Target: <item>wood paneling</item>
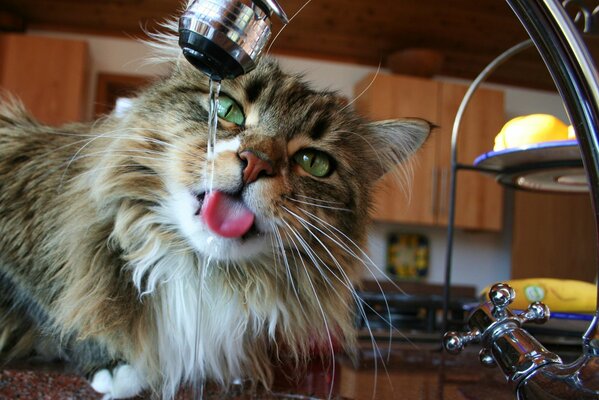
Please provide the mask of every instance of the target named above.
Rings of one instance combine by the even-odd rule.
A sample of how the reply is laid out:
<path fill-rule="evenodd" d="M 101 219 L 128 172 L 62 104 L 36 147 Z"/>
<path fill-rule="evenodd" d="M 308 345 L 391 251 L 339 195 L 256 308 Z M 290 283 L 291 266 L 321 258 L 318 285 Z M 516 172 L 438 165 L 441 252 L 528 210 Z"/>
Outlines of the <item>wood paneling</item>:
<path fill-rule="evenodd" d="M 476 157 L 491 149 L 496 135 L 501 129 L 505 121 L 504 111 L 504 94 L 499 90 L 479 89 L 472 98 L 463 116 L 457 143 L 458 162 L 465 164 L 472 165 Z M 457 176 L 456 213 L 456 226 L 467 229 L 477 229 L 500 230 L 502 226 L 503 206 L 503 190 L 492 177 L 474 171 L 459 171 Z M 451 135 L 456 114 L 467 89 L 466 85 L 443 82 L 440 91 L 440 129 L 439 136 L 442 144 L 438 146 L 437 161 L 441 169 L 441 182 L 443 187 L 440 191 L 439 216 L 437 221 L 441 224 L 446 224 L 448 220 L 449 202 L 449 187 Z"/>
<path fill-rule="evenodd" d="M 511 278 L 549 277 L 567 279 L 575 279 L 592 282 L 596 280 L 596 256 L 597 240 L 589 195 L 574 195 L 516 192 L 515 196 Z"/>
<path fill-rule="evenodd" d="M 407 223 L 414 223 L 433 224 L 435 220 L 434 211 L 435 205 L 435 180 L 433 176 L 435 172 L 435 157 L 438 138 L 437 134 L 433 133 L 422 149 L 418 151 L 417 155 L 411 163 L 412 176 L 411 185 L 400 185 L 395 174 L 387 174 L 379 184 L 375 198 L 375 219 L 383 221 L 393 221 L 400 220 Z M 380 74 L 375 78 L 374 74 L 363 79 L 355 90 L 356 95 L 368 88 L 356 102 L 356 108 L 371 120 L 383 120 L 404 117 L 419 117 L 437 124 L 438 112 L 437 105 L 438 91 L 438 84 L 430 80 L 392 75 Z"/>
<path fill-rule="evenodd" d="M 68 122 L 84 120 L 86 103 L 88 50 L 86 42 L 43 37 L 8 34 L 0 36 L 0 88 L 19 98 L 36 118 L 42 122 L 53 125 L 58 125 Z"/>
<path fill-rule="evenodd" d="M 324 1 L 280 0 L 281 4 L 289 16 L 296 16 L 282 32 L 273 45 L 273 51 L 279 53 L 354 62 L 371 65 L 385 64 L 386 57 L 396 51 L 408 48 L 421 47 L 437 50 L 446 56 L 440 75 L 472 79 L 490 61 L 504 50 L 528 37 L 505 1 L 489 0 L 455 0 L 450 3 L 439 0 L 420 1 L 402 0 L 380 0 L 375 2 L 359 0 L 328 0 Z M 179 16 L 184 0 L 75 1 L 71 0 L 2 0 L 0 9 L 23 18 L 30 28 L 102 33 L 124 36 L 143 36 L 142 27 L 151 30 L 159 28 L 158 22 L 166 18 Z M 531 50 L 511 61 L 494 73 L 491 79 L 497 82 L 554 90 L 553 83 L 535 50 Z M 280 22 L 274 18 L 274 32 L 281 28 Z M 599 53 L 599 45 L 591 46 Z"/>
<path fill-rule="evenodd" d="M 401 185 L 393 175 L 385 176 L 375 195 L 375 219 L 381 221 L 431 225 L 447 225 L 449 211 L 451 131 L 457 110 L 467 89 L 464 85 L 406 76 L 380 73 L 375 78 L 374 73 L 359 82 L 355 89 L 356 96 L 368 88 L 356 101 L 356 109 L 369 119 L 378 120 L 405 117 L 418 117 L 426 119 L 441 127 L 433 131 L 429 139 L 413 158 L 414 179 L 411 185 Z M 503 208 L 503 189 L 491 178 L 478 173 L 461 171 L 458 175 L 458 190 L 456 202 L 456 226 L 464 229 L 497 231 L 502 228 Z M 500 91 L 482 88 L 473 96 L 462 121 L 458 143 L 458 161 L 471 165 L 475 158 L 491 149 L 495 136 L 504 123 L 504 94 Z"/>
<path fill-rule="evenodd" d="M 96 89 L 96 95 L 94 107 L 94 113 L 96 117 L 110 113 L 115 106 L 118 98 L 123 97 L 133 97 L 137 91 L 152 82 L 152 77 L 117 74 L 100 73 L 97 78 Z"/>

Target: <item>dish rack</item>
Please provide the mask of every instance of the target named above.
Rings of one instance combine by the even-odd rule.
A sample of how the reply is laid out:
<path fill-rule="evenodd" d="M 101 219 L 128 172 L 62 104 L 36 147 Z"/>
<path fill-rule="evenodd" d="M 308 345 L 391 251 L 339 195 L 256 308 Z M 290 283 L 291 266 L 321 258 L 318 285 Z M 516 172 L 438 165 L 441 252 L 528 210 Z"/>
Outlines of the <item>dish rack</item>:
<path fill-rule="evenodd" d="M 599 34 L 599 3 L 595 0 L 506 0 L 531 38 L 508 49 L 489 64 L 470 85 L 457 112 L 452 131 L 451 160 L 450 199 L 445 267 L 443 325 L 446 331 L 451 297 L 451 280 L 457 184 L 457 173 L 462 170 L 473 170 L 497 175 L 498 181 L 509 186 L 529 190 L 583 191 L 589 189 L 597 228 L 599 224 L 599 75 L 581 34 Z M 537 48 L 558 89 L 570 120 L 575 129 L 580 151 L 570 143 L 555 144 L 548 152 L 553 152 L 553 159 L 545 160 L 538 154 L 540 146 L 522 149 L 523 153 L 507 152 L 483 155 L 473 166 L 457 162 L 457 142 L 461 120 L 472 96 L 489 75 L 513 56 L 533 46 Z M 514 291 L 506 284 L 496 284 L 489 293 L 489 301 L 472 312 L 468 323 L 470 331 L 465 333 L 449 332 L 444 337 L 444 347 L 451 353 L 458 353 L 469 343 L 482 342 L 483 347 L 479 355 L 482 365 L 500 365 L 508 381 L 513 385 L 517 399 L 599 399 L 599 306 L 582 340 L 582 355 L 572 364 L 564 365 L 558 356 L 548 351 L 521 327 L 524 322 L 543 322 L 549 318 L 549 309 L 541 303 L 534 303 L 522 314 L 513 313 L 508 307 L 514 297 Z M 551 182 L 551 170 L 563 170 L 572 177 L 584 170 L 589 185 L 579 179 L 567 180 L 565 185 L 543 185 L 543 180 Z M 537 152 L 535 161 L 523 166 L 512 160 Z M 542 153 L 548 150 L 541 148 Z"/>

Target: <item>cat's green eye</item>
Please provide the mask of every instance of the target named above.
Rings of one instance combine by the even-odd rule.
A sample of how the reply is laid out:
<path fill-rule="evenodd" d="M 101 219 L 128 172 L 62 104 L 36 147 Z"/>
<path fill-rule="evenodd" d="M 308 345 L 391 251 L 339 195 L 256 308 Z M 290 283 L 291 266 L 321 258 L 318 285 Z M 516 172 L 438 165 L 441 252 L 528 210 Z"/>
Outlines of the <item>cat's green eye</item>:
<path fill-rule="evenodd" d="M 220 95 L 217 113 L 219 117 L 227 121 L 239 126 L 243 126 L 245 122 L 245 116 L 239 104 L 229 97 L 228 96 Z"/>
<path fill-rule="evenodd" d="M 318 177 L 326 177 L 334 170 L 334 163 L 331 157 L 327 153 L 309 148 L 300 150 L 293 156 L 294 160 L 303 170 L 312 175 Z"/>

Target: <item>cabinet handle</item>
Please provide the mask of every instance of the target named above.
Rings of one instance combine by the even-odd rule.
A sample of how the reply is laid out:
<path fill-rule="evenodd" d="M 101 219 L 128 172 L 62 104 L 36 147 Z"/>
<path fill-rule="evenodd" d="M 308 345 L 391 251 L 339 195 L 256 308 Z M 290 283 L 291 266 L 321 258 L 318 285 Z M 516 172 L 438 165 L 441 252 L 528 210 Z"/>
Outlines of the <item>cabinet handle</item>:
<path fill-rule="evenodd" d="M 431 202 L 431 212 L 433 219 L 436 219 L 438 208 L 438 169 L 433 167 L 431 171 L 432 175 L 432 179 Z"/>
<path fill-rule="evenodd" d="M 440 190 L 441 194 L 439 215 L 446 216 L 447 212 L 448 192 L 447 194 L 448 184 L 448 173 L 449 171 L 447 167 L 443 167 L 441 170 L 441 181 Z"/>

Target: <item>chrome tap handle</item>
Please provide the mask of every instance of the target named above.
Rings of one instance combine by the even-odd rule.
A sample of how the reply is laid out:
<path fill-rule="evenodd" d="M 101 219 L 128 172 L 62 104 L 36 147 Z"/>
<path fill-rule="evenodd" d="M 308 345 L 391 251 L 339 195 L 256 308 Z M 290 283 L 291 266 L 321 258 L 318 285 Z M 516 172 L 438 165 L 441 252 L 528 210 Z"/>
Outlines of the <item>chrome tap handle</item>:
<path fill-rule="evenodd" d="M 481 341 L 482 333 L 478 330 L 473 330 L 473 331 L 462 333 L 451 331 L 446 333 L 443 338 L 443 345 L 447 352 L 451 354 L 458 354 L 463 350 L 465 346 L 471 343 L 476 343 Z"/>
<path fill-rule="evenodd" d="M 514 289 L 510 286 L 503 283 L 499 283 L 492 286 L 490 290 L 488 295 L 490 300 L 494 307 L 493 312 L 496 318 L 500 319 L 507 318 L 506 310 L 509 305 L 513 302 L 516 296 Z"/>
<path fill-rule="evenodd" d="M 459 354 L 468 343 L 482 342 L 482 349 L 479 354 L 480 362 L 486 366 L 493 366 L 498 365 L 511 382 L 517 383 L 541 366 L 561 362 L 558 356 L 548 351 L 533 337 L 521 327 L 524 322 L 544 323 L 550 317 L 548 306 L 538 302 L 531 304 L 523 314 L 517 315 L 511 311 L 508 306 L 515 300 L 515 291 L 507 284 L 500 283 L 493 286 L 488 293 L 489 301 L 482 304 L 471 313 L 468 319 L 468 326 L 470 331 L 465 333 L 449 332 L 444 335 L 443 342 L 444 347 L 450 354 Z"/>
<path fill-rule="evenodd" d="M 517 316 L 521 323 L 531 322 L 539 324 L 542 324 L 548 321 L 550 317 L 550 310 L 548 306 L 541 302 L 535 302 L 530 304 L 528 308 L 525 313 Z"/>
<path fill-rule="evenodd" d="M 487 367 L 496 367 L 497 365 L 493 356 L 492 351 L 488 348 L 482 348 L 480 352 L 479 353 L 479 359 L 481 364 Z"/>

